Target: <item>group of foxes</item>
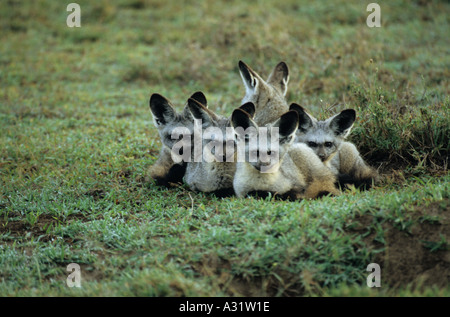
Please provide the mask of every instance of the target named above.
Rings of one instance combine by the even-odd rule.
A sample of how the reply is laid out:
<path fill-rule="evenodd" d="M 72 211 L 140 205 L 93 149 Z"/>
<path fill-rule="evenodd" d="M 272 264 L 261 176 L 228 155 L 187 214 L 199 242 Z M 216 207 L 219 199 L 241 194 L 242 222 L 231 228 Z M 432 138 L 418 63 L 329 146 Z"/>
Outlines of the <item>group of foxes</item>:
<path fill-rule="evenodd" d="M 379 175 L 375 169 L 367 165 L 353 143 L 345 141 L 354 123 L 357 113 L 352 109 L 347 109 L 321 122 L 296 103 L 289 105 L 285 99 L 289 78 L 289 71 L 285 62 L 278 63 L 266 80 L 243 62 L 239 60 L 239 71 L 245 87 L 245 95 L 242 100 L 241 106 L 233 111 L 230 117 L 219 115 L 208 107 L 206 96 L 201 92 L 197 92 L 192 95 L 181 113 L 177 112 L 169 100 L 155 92 L 149 99 L 150 108 L 163 145 L 158 159 L 149 171 L 149 176 L 155 180 L 157 184 L 169 186 L 175 183 L 185 182 L 191 190 L 212 193 L 221 197 L 233 195 L 240 197 L 251 195 L 264 196 L 268 195 L 291 200 L 316 198 L 327 194 L 338 195 L 345 184 L 368 187 L 377 182 Z M 201 119 L 201 129 L 214 127 L 223 131 L 230 128 L 234 131 L 240 131 L 252 128 L 258 132 L 260 127 L 270 128 L 269 137 L 277 138 L 277 147 L 261 147 L 256 143 L 252 144 L 248 135 L 235 132 L 233 139 L 224 139 L 219 141 L 235 146 L 243 145 L 247 156 L 255 155 L 256 159 L 248 160 L 225 159 L 220 161 L 204 160 L 196 161 L 188 160 L 179 162 L 173 158 L 172 150 L 178 140 L 172 136 L 175 128 L 181 127 L 193 133 L 195 121 Z M 268 163 L 260 159 L 262 153 L 273 155 L 276 150 L 277 162 L 272 162 L 268 172 L 261 172 Z M 202 143 L 210 140 L 203 138 Z M 220 153 L 225 157 L 228 153 Z"/>

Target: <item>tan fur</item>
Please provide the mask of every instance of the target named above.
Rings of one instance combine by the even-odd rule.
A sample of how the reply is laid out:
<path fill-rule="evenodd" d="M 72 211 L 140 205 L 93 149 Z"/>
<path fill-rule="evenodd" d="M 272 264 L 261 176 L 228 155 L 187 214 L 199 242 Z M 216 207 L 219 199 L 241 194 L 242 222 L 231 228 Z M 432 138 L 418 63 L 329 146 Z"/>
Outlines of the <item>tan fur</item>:
<path fill-rule="evenodd" d="M 155 181 L 157 185 L 170 187 L 182 184 L 184 173 L 180 172 L 185 168 L 181 165 L 176 163 L 172 160 L 171 153 L 169 148 L 163 145 L 160 151 L 159 157 L 155 163 L 148 169 L 147 176 L 147 182 L 151 179 Z M 174 167 L 178 167 L 176 166 L 179 165 L 179 170 L 172 174 L 171 171 L 175 171 Z"/>
<path fill-rule="evenodd" d="M 289 73 L 287 65 L 283 62 L 278 63 L 269 76 L 267 80 L 265 80 L 245 63 L 240 60 L 239 66 L 242 79 L 246 88 L 246 93 L 241 103 L 251 102 L 255 105 L 256 111 L 253 119 L 259 126 L 263 126 L 276 120 L 284 113 L 288 111 L 288 105 L 285 100 L 285 96 L 289 79 Z"/>
<path fill-rule="evenodd" d="M 192 162 L 187 164 L 185 180 L 191 190 L 205 192 L 215 192 L 221 190 L 231 190 L 233 186 L 233 179 L 236 167 L 235 162 Z"/>
<path fill-rule="evenodd" d="M 363 158 L 361 156 L 355 145 L 349 142 L 342 142 L 338 151 L 338 154 L 325 163 L 333 171 L 337 174 L 345 174 L 358 181 L 371 180 L 376 184 L 379 180 L 379 175 L 377 171 L 373 168 L 367 165 Z"/>
<path fill-rule="evenodd" d="M 155 180 L 164 178 L 164 177 L 168 172 L 170 168 L 173 164 L 174 163 L 172 159 L 170 154 L 170 150 L 163 145 L 160 151 L 159 156 L 155 163 L 151 166 L 150 167 L 148 171 L 148 176 Z"/>
<path fill-rule="evenodd" d="M 379 177 L 377 171 L 366 164 L 357 149 L 355 145 L 345 140 L 349 134 L 356 118 L 356 112 L 352 109 L 347 109 L 325 120 L 320 121 L 315 118 L 299 105 L 291 104 L 290 109 L 296 111 L 299 115 L 300 123 L 297 133 L 296 142 L 307 144 L 324 163 L 338 178 L 340 185 L 353 184 L 358 187 L 362 186 L 367 188 L 378 181 Z"/>
<path fill-rule="evenodd" d="M 293 144 L 289 150 L 289 153 L 284 156 L 280 162 L 279 171 L 272 173 L 262 173 L 257 170 L 247 162 L 238 162 L 234 181 L 234 189 L 238 197 L 244 197 L 249 193 L 253 191 L 266 191 L 281 196 L 290 192 L 290 198 L 299 199 L 313 199 L 326 194 L 339 195 L 340 193 L 335 185 L 336 179 L 332 172 L 326 167 L 308 147 L 302 144 Z"/>
<path fill-rule="evenodd" d="M 328 193 L 335 195 L 339 195 L 339 190 L 335 187 L 336 178 L 329 168 L 328 169 L 307 145 L 300 143 L 292 145 L 296 127 L 291 134 L 280 134 L 284 141 L 280 142 L 279 149 L 280 154 L 279 161 L 272 167 L 271 172 L 261 173 L 258 168 L 258 163 L 240 162 L 236 163 L 236 172 L 233 183 L 234 189 L 238 197 L 243 197 L 252 192 L 269 192 L 276 195 L 282 196 L 289 195 L 290 199 L 315 198 Z M 243 127 L 244 129 L 248 126 L 243 119 L 243 115 L 235 111 L 232 118 L 232 122 L 235 129 L 239 126 Z M 249 126 L 256 126 L 255 122 L 248 118 Z M 243 137 L 237 142 L 244 142 Z M 294 124 L 292 120 L 286 124 Z"/>
<path fill-rule="evenodd" d="M 214 193 L 219 196 L 228 196 L 233 194 L 233 179 L 235 172 L 236 164 L 234 159 L 230 162 L 226 162 L 226 157 L 220 158 L 224 161 L 213 161 L 213 154 L 209 152 L 205 146 L 211 141 L 204 138 L 200 144 L 194 144 L 194 146 L 203 146 L 203 157 L 208 156 L 212 161 L 207 161 L 203 160 L 199 162 L 194 161 L 187 163 L 185 177 L 185 181 L 191 190 L 212 193 Z M 214 127 L 221 131 L 224 143 L 224 155 L 227 156 L 225 145 L 227 135 L 226 130 L 230 125 L 229 118 L 224 117 L 217 114 L 210 109 L 208 109 L 195 100 L 189 99 L 188 104 L 190 110 L 195 119 L 202 119 L 202 129 L 204 134 L 206 128 Z"/>
<path fill-rule="evenodd" d="M 175 141 L 170 138 L 172 131 L 177 127 L 185 127 L 192 130 L 193 123 L 193 119 L 186 105 L 182 112 L 178 113 L 168 99 L 158 94 L 152 94 L 149 103 L 153 118 L 153 122 L 157 129 L 163 144 L 160 153 L 159 157 L 155 163 L 148 170 L 147 175 L 159 185 L 171 187 L 172 185 L 182 183 L 185 169 L 185 164 L 176 164 L 172 158 L 170 149 Z M 190 97 L 202 100 L 206 99 L 202 92 L 196 92 Z"/>
<path fill-rule="evenodd" d="M 303 175 L 306 180 L 307 187 L 306 185 L 305 198 L 316 198 L 329 193 L 335 195 L 339 195 L 340 193 L 335 184 L 336 182 L 336 177 L 322 162 L 314 153 L 310 148 L 303 144 L 295 144 L 289 149 L 289 154 L 291 158 L 300 172 L 299 174 Z"/>

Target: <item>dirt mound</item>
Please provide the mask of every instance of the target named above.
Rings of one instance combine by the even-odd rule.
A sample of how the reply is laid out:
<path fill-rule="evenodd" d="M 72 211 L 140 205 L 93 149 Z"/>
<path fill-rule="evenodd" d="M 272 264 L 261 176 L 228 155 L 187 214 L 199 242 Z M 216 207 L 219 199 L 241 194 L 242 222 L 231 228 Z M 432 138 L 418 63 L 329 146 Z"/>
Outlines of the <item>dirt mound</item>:
<path fill-rule="evenodd" d="M 384 251 L 376 255 L 375 262 L 379 264 L 381 269 L 381 284 L 393 288 L 409 286 L 415 289 L 422 289 L 433 286 L 441 288 L 450 286 L 450 212 L 449 199 L 432 203 L 426 207 L 417 208 L 411 212 L 411 225 L 388 221 L 381 223 L 382 230 L 375 230 L 378 219 L 370 214 L 365 214 L 355 219 L 361 226 L 354 228 L 350 231 L 359 233 L 364 236 L 364 241 L 375 250 L 384 247 Z"/>

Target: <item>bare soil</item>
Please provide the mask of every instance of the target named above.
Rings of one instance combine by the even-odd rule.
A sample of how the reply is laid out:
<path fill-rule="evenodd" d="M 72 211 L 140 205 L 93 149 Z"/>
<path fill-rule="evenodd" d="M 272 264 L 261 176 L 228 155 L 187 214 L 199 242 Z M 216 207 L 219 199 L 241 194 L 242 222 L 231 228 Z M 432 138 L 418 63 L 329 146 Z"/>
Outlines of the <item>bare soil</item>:
<path fill-rule="evenodd" d="M 432 203 L 425 208 L 419 206 L 411 212 L 412 218 L 412 226 L 403 229 L 399 224 L 388 221 L 381 224 L 385 236 L 381 238 L 372 225 L 378 221 L 372 214 L 365 214 L 354 219 L 361 225 L 356 228 L 352 228 L 350 231 L 365 235 L 364 241 L 369 246 L 375 249 L 380 249 L 384 246 L 384 251 L 376 255 L 374 262 L 379 264 L 381 269 L 381 284 L 393 288 L 409 286 L 409 287 L 422 289 L 433 286 L 440 288 L 450 286 L 450 210 L 449 199 Z M 380 239 L 384 239 L 384 244 Z"/>

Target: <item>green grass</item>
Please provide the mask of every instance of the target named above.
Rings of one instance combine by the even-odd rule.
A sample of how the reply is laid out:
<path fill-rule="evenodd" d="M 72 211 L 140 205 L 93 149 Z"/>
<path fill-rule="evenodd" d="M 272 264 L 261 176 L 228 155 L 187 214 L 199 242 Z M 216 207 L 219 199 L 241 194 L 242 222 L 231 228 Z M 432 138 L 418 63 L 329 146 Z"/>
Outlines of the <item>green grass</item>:
<path fill-rule="evenodd" d="M 66 27 L 66 4 L 50 1 L 3 1 L 0 8 L 0 296 L 418 296 L 450 296 L 450 290 L 443 274 L 447 273 L 450 237 L 448 156 L 449 144 L 448 49 L 448 4 L 443 1 L 427 1 L 382 3 L 382 28 L 370 29 L 365 25 L 367 1 L 301 2 L 297 1 L 210 2 L 182 1 L 78 1 L 82 10 L 82 28 Z M 299 103 L 320 117 L 345 108 L 355 108 L 359 115 L 351 137 L 367 160 L 383 172 L 383 183 L 369 191 L 348 190 L 342 196 L 311 201 L 290 202 L 232 198 L 220 199 L 180 187 L 171 189 L 159 188 L 146 178 L 147 170 L 156 160 L 161 145 L 147 104 L 151 93 L 157 92 L 169 98 L 180 110 L 192 92 L 203 90 L 213 110 L 228 116 L 245 94 L 236 63 L 243 60 L 265 77 L 280 60 L 287 62 L 291 73 L 287 100 Z M 373 289 L 366 287 L 367 265 L 373 262 L 381 264 L 382 288 Z M 67 264 L 78 263 L 82 271 L 82 289 L 66 287 Z M 410 266 L 402 271 L 400 261 L 410 261 Z M 411 250 L 404 258 L 401 249 Z"/>

